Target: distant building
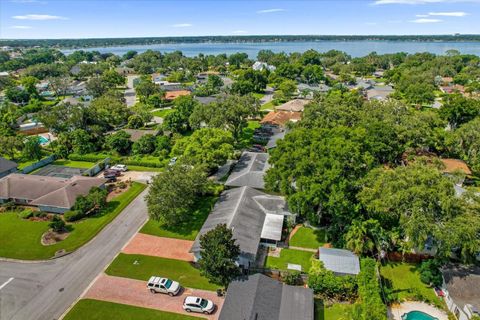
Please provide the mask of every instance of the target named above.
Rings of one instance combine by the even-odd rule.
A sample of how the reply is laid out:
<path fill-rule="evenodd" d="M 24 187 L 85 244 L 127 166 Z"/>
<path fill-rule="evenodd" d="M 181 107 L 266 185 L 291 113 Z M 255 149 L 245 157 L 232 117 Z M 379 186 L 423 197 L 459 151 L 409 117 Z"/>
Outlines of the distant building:
<path fill-rule="evenodd" d="M 298 286 L 287 285 L 261 274 L 256 274 L 244 278 L 240 278 L 231 282 L 228 287 L 226 298 L 219 316 L 219 320 L 314 320 L 314 298 L 312 290 Z"/>
<path fill-rule="evenodd" d="M 267 69 L 265 70 L 274 71 L 276 70 L 276 67 L 272 65 L 268 65 L 268 64 L 264 62 L 257 61 L 252 65 L 252 69 L 256 71 L 261 71 Z"/>
<path fill-rule="evenodd" d="M 139 140 L 140 140 L 140 138 L 146 135 L 150 135 L 157 136 L 159 132 L 158 130 L 148 130 L 130 129 L 124 129 L 122 130 L 130 135 L 130 141 L 135 142 Z"/>
<path fill-rule="evenodd" d="M 476 266 L 471 266 L 449 265 L 442 270 L 443 280 L 442 290 L 444 294 L 444 299 L 450 311 L 455 315 L 458 320 L 468 320 L 475 316 L 480 317 L 480 267 Z"/>
<path fill-rule="evenodd" d="M 176 91 L 167 91 L 165 95 L 165 99 L 170 101 L 174 100 L 179 97 L 182 96 L 190 95 L 191 93 L 190 91 L 186 90 L 180 90 Z"/>
<path fill-rule="evenodd" d="M 290 112 L 282 111 L 274 112 L 276 111 L 271 111 L 262 119 L 260 123 L 263 125 L 266 125 L 276 127 L 285 128 L 288 122 L 295 122 L 300 121 L 302 117 L 302 113 L 300 112 Z"/>
<path fill-rule="evenodd" d="M 371 88 L 366 90 L 367 99 L 370 100 L 378 100 L 382 101 L 387 99 L 394 91 L 394 89 L 390 86 L 375 86 Z"/>
<path fill-rule="evenodd" d="M 303 112 L 304 110 L 305 105 L 307 105 L 310 101 L 303 99 L 295 99 L 287 102 L 281 105 L 275 107 L 275 110 L 278 111 L 299 112 Z"/>
<path fill-rule="evenodd" d="M 323 262 L 324 267 L 337 275 L 357 275 L 360 271 L 360 264 L 358 256 L 352 252 L 348 250 L 341 249 L 329 248 L 320 247 L 318 252 L 319 260 Z"/>

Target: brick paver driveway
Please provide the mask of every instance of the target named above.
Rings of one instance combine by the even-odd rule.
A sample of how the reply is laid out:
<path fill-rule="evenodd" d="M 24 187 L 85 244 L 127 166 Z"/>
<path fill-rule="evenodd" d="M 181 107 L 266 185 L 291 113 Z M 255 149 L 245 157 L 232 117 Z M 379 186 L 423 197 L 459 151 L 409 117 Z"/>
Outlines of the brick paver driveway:
<path fill-rule="evenodd" d="M 123 252 L 129 254 L 139 254 L 166 258 L 187 261 L 193 261 L 193 254 L 189 253 L 189 251 L 193 243 L 193 241 L 184 240 L 160 237 L 139 233 L 138 233 L 122 251 Z"/>
<path fill-rule="evenodd" d="M 153 294 L 149 292 L 146 287 L 146 282 L 132 279 L 110 276 L 102 274 L 93 285 L 86 293 L 84 298 L 88 298 L 119 303 L 153 309 L 184 314 L 189 314 L 182 309 L 183 301 L 187 295 L 193 295 L 212 300 L 217 306 L 217 310 L 211 315 L 206 315 L 195 313 L 189 315 L 212 319 L 218 319 L 219 314 L 225 299 L 217 297 L 215 292 L 193 289 L 185 288 L 182 293 L 175 297 L 171 297 L 165 294 Z"/>

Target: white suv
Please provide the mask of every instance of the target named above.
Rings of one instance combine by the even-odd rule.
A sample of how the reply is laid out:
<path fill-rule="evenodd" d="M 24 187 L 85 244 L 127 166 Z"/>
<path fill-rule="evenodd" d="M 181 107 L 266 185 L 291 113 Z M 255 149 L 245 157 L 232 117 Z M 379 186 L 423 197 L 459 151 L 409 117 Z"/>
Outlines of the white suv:
<path fill-rule="evenodd" d="M 199 297 L 191 296 L 187 296 L 184 301 L 183 305 L 183 309 L 188 312 L 195 312 L 207 314 L 211 314 L 215 309 L 215 305 L 211 300 L 205 299 Z"/>
<path fill-rule="evenodd" d="M 151 276 L 147 284 L 147 288 L 153 293 L 163 293 L 167 294 L 172 297 L 176 295 L 180 292 L 181 287 L 178 282 L 170 280 L 170 279 L 153 276 Z"/>
<path fill-rule="evenodd" d="M 115 165 L 110 168 L 111 170 L 115 170 L 123 172 L 127 171 L 127 166 L 122 164 L 118 164 L 116 165 Z"/>

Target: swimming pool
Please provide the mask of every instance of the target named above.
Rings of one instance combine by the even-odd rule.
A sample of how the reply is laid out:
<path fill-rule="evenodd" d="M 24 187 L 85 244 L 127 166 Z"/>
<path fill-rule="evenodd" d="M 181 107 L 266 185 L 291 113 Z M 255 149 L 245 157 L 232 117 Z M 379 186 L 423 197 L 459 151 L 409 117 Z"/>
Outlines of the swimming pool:
<path fill-rule="evenodd" d="M 48 139 L 42 136 L 38 136 L 39 143 L 42 145 L 46 144 L 50 141 Z"/>
<path fill-rule="evenodd" d="M 402 316 L 402 320 L 438 320 L 438 318 L 433 317 L 423 312 L 419 311 L 412 311 L 407 313 Z"/>

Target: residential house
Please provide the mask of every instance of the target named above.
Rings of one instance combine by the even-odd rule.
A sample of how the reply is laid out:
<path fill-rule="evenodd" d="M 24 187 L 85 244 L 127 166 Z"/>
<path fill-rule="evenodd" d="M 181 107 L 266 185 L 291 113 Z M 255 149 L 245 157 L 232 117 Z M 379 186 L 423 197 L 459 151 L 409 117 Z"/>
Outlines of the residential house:
<path fill-rule="evenodd" d="M 390 86 L 386 85 L 388 86 L 375 86 L 371 88 L 366 90 L 366 95 L 368 100 L 378 100 L 382 101 L 387 99 L 389 95 L 393 93 L 394 89 Z"/>
<path fill-rule="evenodd" d="M 0 203 L 11 202 L 21 205 L 25 205 L 37 207 L 43 211 L 57 213 L 63 213 L 69 210 L 75 203 L 77 197 L 81 195 L 86 195 L 92 187 L 104 187 L 106 179 L 79 176 L 75 176 L 69 179 L 47 176 L 29 175 L 12 173 L 0 179 Z"/>
<path fill-rule="evenodd" d="M 458 159 L 454 159 L 444 158 L 445 159 L 440 159 L 444 166 L 443 173 L 444 175 L 448 176 L 452 176 L 458 173 L 465 175 L 467 178 L 471 176 L 472 172 L 466 163 L 462 160 Z M 457 185 L 461 187 L 462 186 L 465 179 L 466 178 L 459 177 L 459 181 L 456 182 L 456 186 Z"/>
<path fill-rule="evenodd" d="M 458 320 L 469 320 L 475 315 L 480 318 L 480 267 L 474 266 L 449 265 L 442 270 L 443 280 L 442 290 L 444 294 L 444 299 L 450 311 L 455 315 Z"/>
<path fill-rule="evenodd" d="M 212 211 L 207 218 L 195 240 L 190 250 L 194 255 L 194 260 L 199 261 L 201 254 L 200 237 L 220 224 L 226 224 L 228 228 L 232 229 L 233 237 L 240 248 L 241 252 L 237 262 L 240 267 L 247 269 L 254 265 L 260 245 L 271 246 L 275 246 L 281 240 L 284 221 L 288 218 L 294 219 L 294 215 L 289 212 L 284 198 L 279 196 L 270 195 L 250 187 L 242 187 L 227 190 L 222 192 Z"/>
<path fill-rule="evenodd" d="M 17 171 L 18 164 L 10 160 L 0 157 L 0 178 L 4 177 L 8 175 Z"/>
<path fill-rule="evenodd" d="M 320 247 L 318 252 L 318 256 L 319 260 L 323 262 L 324 267 L 328 270 L 332 271 L 335 275 L 357 275 L 360 271 L 360 264 L 358 256 L 352 252 L 348 250 L 342 249 L 328 248 Z"/>
<path fill-rule="evenodd" d="M 373 75 L 376 78 L 382 78 L 384 75 L 384 71 L 382 70 L 378 70 L 374 72 Z"/>
<path fill-rule="evenodd" d="M 239 160 L 225 183 L 225 186 L 234 187 L 241 187 L 246 186 L 258 189 L 264 189 L 265 185 L 264 181 L 264 177 L 269 166 L 268 161 L 269 157 L 268 153 L 243 152 Z"/>
<path fill-rule="evenodd" d="M 172 101 L 181 96 L 186 96 L 191 94 L 191 92 L 187 90 L 178 90 L 176 91 L 167 91 L 165 94 L 165 99 L 171 101 Z"/>
<path fill-rule="evenodd" d="M 311 101 L 309 101 L 305 99 L 295 99 L 287 102 L 281 105 L 275 107 L 276 112 L 277 111 L 296 112 L 303 112 L 304 110 L 305 105 L 306 105 Z"/>
<path fill-rule="evenodd" d="M 115 67 L 116 72 L 121 75 L 124 76 L 135 74 L 135 70 L 132 68 L 125 66 L 121 66 L 116 68 Z"/>
<path fill-rule="evenodd" d="M 261 120 L 260 124 L 265 125 L 263 126 L 268 126 L 280 128 L 285 128 L 288 122 L 298 122 L 302 117 L 302 113 L 300 112 L 275 111 L 271 111 Z"/>
<path fill-rule="evenodd" d="M 465 94 L 465 89 L 463 85 L 455 84 L 454 85 L 442 86 L 439 87 L 440 90 L 444 93 L 449 94 L 456 93 Z"/>
<path fill-rule="evenodd" d="M 374 83 L 372 80 L 360 78 L 357 78 L 356 80 L 356 84 L 350 87 L 353 89 L 363 90 L 367 90 L 373 88 Z"/>
<path fill-rule="evenodd" d="M 219 320 L 314 320 L 314 298 L 312 290 L 304 287 L 287 285 L 264 275 L 260 274 L 256 274 L 246 277 L 240 278 L 231 282 L 228 287 L 226 298 L 219 316 Z"/>
<path fill-rule="evenodd" d="M 256 71 L 260 71 L 265 70 L 271 71 L 271 72 L 276 70 L 276 67 L 272 65 L 270 65 L 264 62 L 258 61 L 257 61 L 252 65 L 252 69 Z"/>
<path fill-rule="evenodd" d="M 150 135 L 157 136 L 159 132 L 159 130 L 148 130 L 130 129 L 123 129 L 123 131 L 124 131 L 130 135 L 130 141 L 135 142 L 139 140 L 142 137 L 146 135 Z"/>

